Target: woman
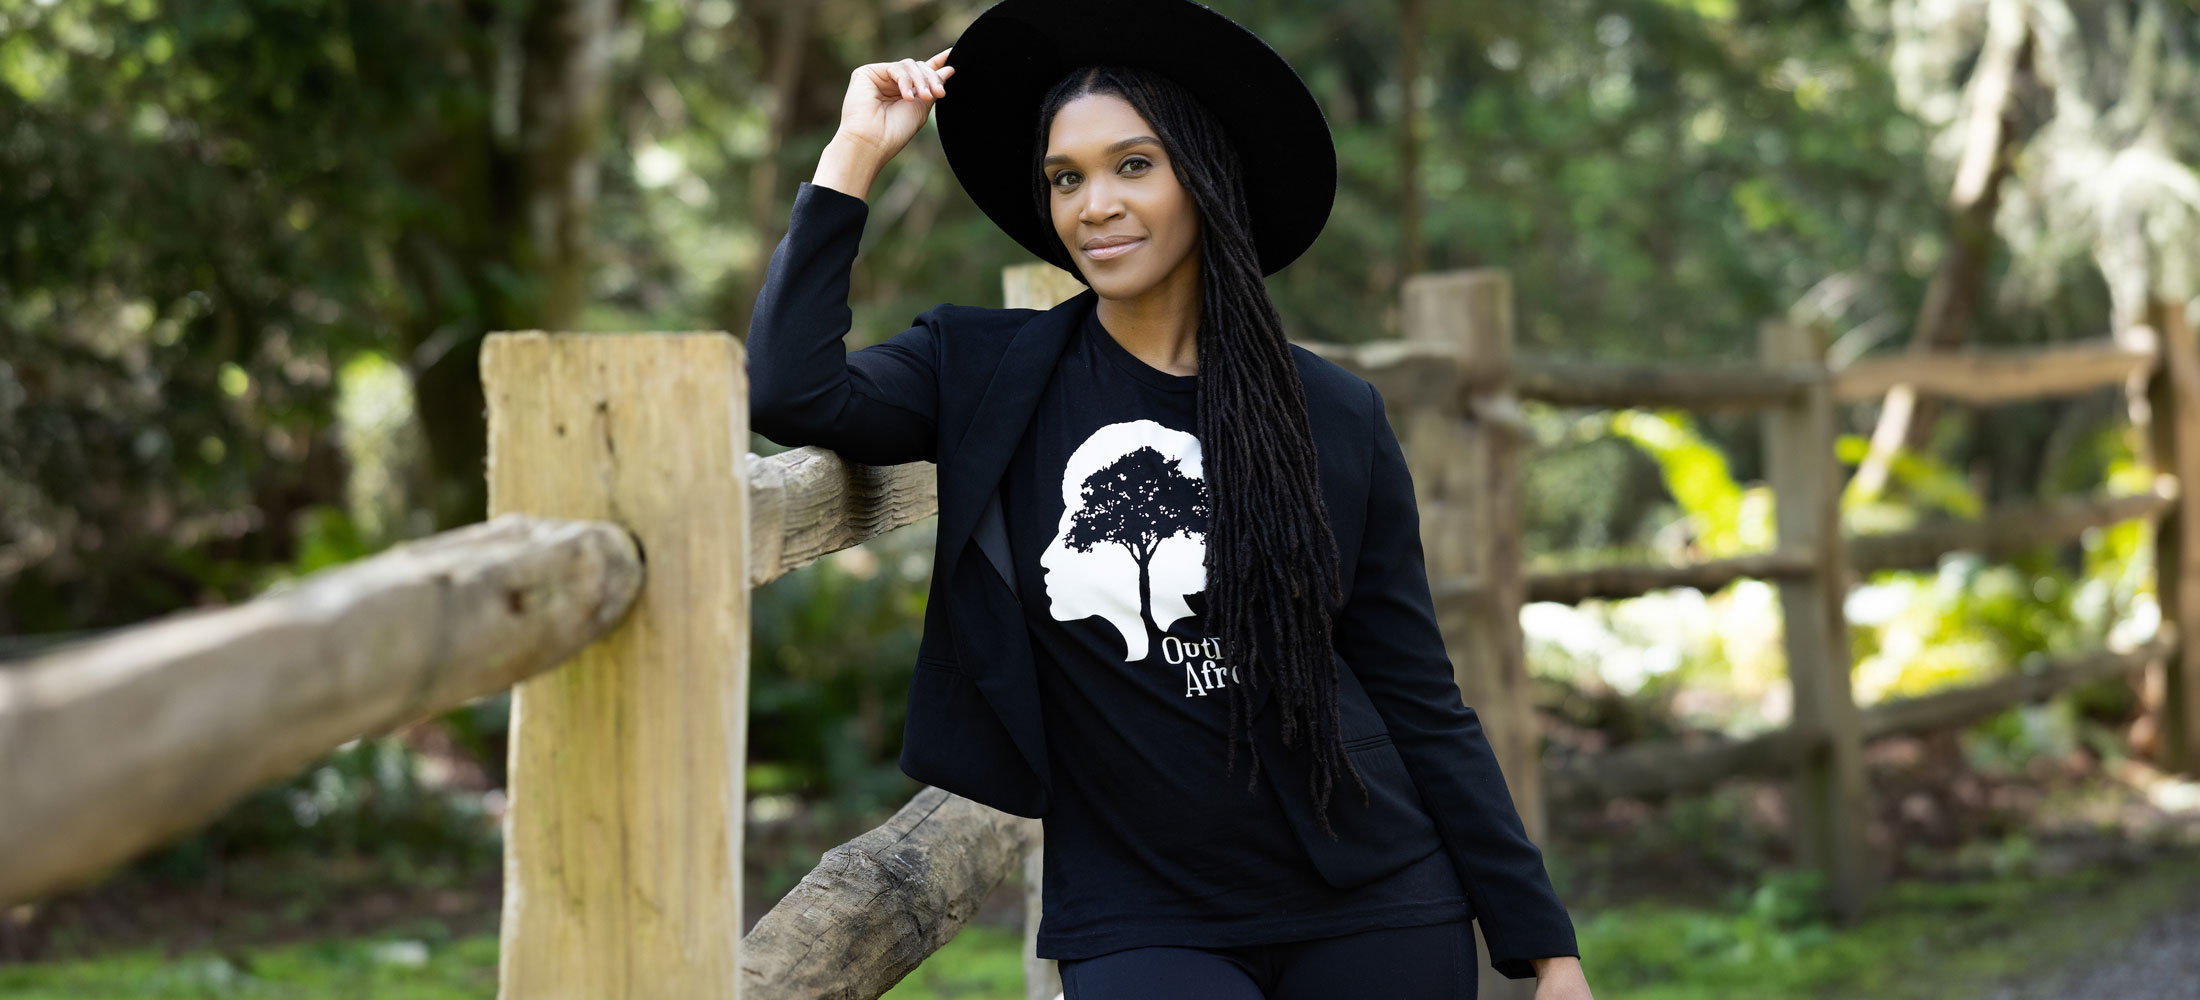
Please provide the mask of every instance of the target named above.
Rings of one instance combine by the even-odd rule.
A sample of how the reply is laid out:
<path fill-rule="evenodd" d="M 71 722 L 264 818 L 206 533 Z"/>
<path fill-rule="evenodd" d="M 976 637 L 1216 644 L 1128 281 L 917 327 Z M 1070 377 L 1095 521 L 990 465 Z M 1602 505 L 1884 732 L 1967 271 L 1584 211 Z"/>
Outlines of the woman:
<path fill-rule="evenodd" d="M 863 463 L 939 462 L 942 533 L 901 763 L 913 777 L 1045 823 L 1046 853 L 1038 956 L 1058 959 L 1068 1000 L 1126 997 L 1473 997 L 1478 915 L 1498 972 L 1538 980 L 1538 998 L 1588 998 L 1570 925 L 1524 832 L 1471 708 L 1461 705 L 1432 617 L 1403 456 L 1371 385 L 1287 341 L 1260 279 L 1290 263 L 1319 232 L 1335 193 L 1334 150 L 1314 99 L 1280 57 L 1239 25 L 1187 0 L 1082 5 L 1004 0 L 934 58 L 862 65 L 853 74 L 840 122 L 774 256 L 749 337 L 753 427 L 783 445 L 821 444 Z M 887 342 L 844 355 L 847 277 L 870 183 L 938 103 L 949 160 L 968 193 L 1013 238 L 1091 286 L 1051 311 L 939 306 Z"/>

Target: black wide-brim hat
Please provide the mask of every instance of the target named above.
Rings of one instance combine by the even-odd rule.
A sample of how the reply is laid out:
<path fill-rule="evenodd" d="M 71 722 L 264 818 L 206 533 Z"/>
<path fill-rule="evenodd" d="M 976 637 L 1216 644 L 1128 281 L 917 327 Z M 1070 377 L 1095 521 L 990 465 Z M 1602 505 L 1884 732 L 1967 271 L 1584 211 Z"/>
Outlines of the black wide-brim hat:
<path fill-rule="evenodd" d="M 1250 227 L 1263 275 L 1273 274 L 1300 256 L 1322 230 L 1334 204 L 1337 176 L 1334 142 L 1317 100 L 1293 68 L 1256 34 L 1202 4 L 1185 0 L 1001 0 L 978 16 L 955 42 L 946 64 L 955 68 L 947 94 L 934 103 L 937 126 L 949 164 L 967 194 L 1003 231 L 1043 260 L 1079 273 L 1052 225 L 1033 204 L 1034 164 L 1031 153 L 1040 105 L 1047 90 L 1070 70 L 1092 64 L 1155 69 L 1185 88 L 1218 118 L 1240 155 Z"/>

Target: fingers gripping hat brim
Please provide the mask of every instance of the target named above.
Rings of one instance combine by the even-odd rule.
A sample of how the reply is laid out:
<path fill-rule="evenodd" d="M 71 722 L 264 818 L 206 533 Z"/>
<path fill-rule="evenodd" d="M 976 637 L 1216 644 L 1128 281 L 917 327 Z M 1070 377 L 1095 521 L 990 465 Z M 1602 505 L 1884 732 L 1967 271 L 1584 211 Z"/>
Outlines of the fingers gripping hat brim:
<path fill-rule="evenodd" d="M 1034 205 L 1031 149 L 1041 102 L 1047 90 L 1068 71 L 1084 65 L 1122 65 L 1156 70 L 1187 89 L 1218 118 L 1240 154 L 1251 230 L 1263 275 L 1273 274 L 1300 256 L 1320 233 L 1334 204 L 1337 176 L 1334 145 L 1325 117 L 1309 88 L 1284 59 L 1252 32 L 1205 6 L 1188 0 L 1001 0 L 973 21 L 954 44 L 947 63 L 955 68 L 949 91 L 933 108 L 949 165 L 967 194 L 998 227 L 1041 259 L 1073 271 L 1068 250 Z"/>

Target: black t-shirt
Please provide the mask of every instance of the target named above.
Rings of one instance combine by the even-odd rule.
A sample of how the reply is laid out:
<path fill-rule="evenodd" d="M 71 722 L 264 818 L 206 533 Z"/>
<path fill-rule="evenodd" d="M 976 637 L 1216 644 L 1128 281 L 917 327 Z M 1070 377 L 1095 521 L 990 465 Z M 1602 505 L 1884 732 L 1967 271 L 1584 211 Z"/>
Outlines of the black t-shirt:
<path fill-rule="evenodd" d="M 1032 638 L 1053 785 L 1045 830 L 1042 919 L 1035 947 L 1039 958 L 1082 958 L 1130 947 L 1164 944 L 1217 947 L 1290 941 L 1465 918 L 1470 912 L 1454 867 L 1440 848 L 1391 875 L 1352 889 L 1336 889 L 1320 877 L 1291 833 L 1265 771 L 1247 792 L 1247 747 L 1239 746 L 1235 777 L 1224 776 L 1230 716 L 1226 685 L 1239 682 L 1205 628 L 1204 539 L 1208 500 L 1195 418 L 1197 376 L 1169 374 L 1140 361 L 1104 330 L 1093 313 L 1067 348 L 1005 473 L 1004 504 L 1019 588 Z M 1273 700 L 1250 724 L 1275 725 Z M 1348 780 L 1330 807 L 1343 806 Z"/>

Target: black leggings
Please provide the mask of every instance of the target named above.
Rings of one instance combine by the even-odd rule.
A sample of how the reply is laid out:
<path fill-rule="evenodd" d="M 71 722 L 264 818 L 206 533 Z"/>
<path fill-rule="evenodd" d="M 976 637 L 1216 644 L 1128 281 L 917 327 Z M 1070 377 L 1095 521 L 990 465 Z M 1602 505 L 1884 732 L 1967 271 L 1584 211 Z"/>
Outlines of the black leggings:
<path fill-rule="evenodd" d="M 1330 1000 L 1347 997 L 1369 1000 L 1474 1000 L 1477 994 L 1478 950 L 1470 920 L 1413 927 L 1381 929 L 1315 940 L 1217 948 L 1162 946 L 1132 948 L 1083 959 L 1063 959 L 1058 964 L 1065 1000 Z"/>

